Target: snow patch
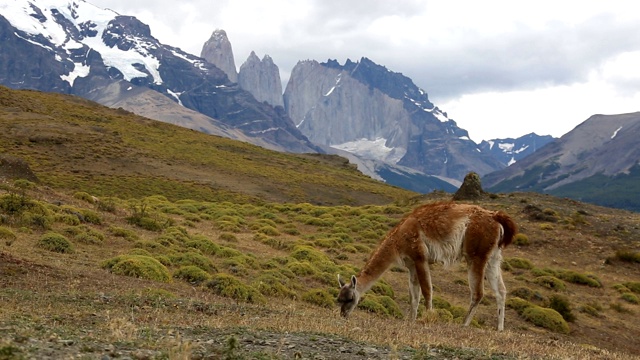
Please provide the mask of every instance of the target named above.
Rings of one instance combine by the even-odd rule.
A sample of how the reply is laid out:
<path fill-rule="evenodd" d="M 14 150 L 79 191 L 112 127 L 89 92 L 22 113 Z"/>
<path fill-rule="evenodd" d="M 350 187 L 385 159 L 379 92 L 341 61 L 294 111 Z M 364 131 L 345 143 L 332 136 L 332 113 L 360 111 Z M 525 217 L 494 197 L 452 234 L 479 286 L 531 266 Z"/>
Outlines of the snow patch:
<path fill-rule="evenodd" d="M 67 75 L 61 75 L 60 77 L 63 81 L 67 81 L 72 87 L 76 78 L 81 77 L 85 77 L 89 74 L 90 70 L 90 66 L 85 65 L 81 63 L 74 63 L 74 70 L 72 71 Z"/>
<path fill-rule="evenodd" d="M 364 138 L 359 140 L 352 141 L 341 144 L 333 145 L 329 145 L 333 148 L 355 154 L 364 158 L 381 160 L 395 164 L 406 154 L 406 149 L 402 148 L 392 148 L 386 146 L 387 139 L 380 137 L 373 140 Z"/>
<path fill-rule="evenodd" d="M 184 106 L 181 101 L 179 96 L 184 92 L 174 92 L 169 89 L 167 89 L 167 93 L 176 99 L 179 104 L 179 105 Z"/>
<path fill-rule="evenodd" d="M 614 139 L 617 135 L 617 134 L 623 127 L 621 126 L 617 129 L 616 129 L 611 137 L 611 139 Z"/>

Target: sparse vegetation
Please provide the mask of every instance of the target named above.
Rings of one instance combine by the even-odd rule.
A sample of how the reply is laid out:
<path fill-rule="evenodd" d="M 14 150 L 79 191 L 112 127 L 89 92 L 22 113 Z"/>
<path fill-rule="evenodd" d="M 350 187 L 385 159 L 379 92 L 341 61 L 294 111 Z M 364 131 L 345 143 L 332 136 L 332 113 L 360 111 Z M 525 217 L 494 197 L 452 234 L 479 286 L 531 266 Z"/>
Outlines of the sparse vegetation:
<path fill-rule="evenodd" d="M 74 247 L 68 239 L 64 236 L 60 234 L 52 232 L 47 232 L 49 233 L 44 234 L 37 243 L 38 247 L 54 252 L 61 253 L 70 253 L 74 252 Z"/>
<path fill-rule="evenodd" d="M 407 269 L 396 265 L 364 296 L 363 311 L 344 322 L 337 313 L 334 301 L 337 294 L 336 274 L 355 275 L 390 228 L 417 203 L 451 199 L 451 194 L 436 192 L 420 196 L 364 178 L 329 156 L 281 154 L 139 118 L 127 112 L 97 107 L 76 98 L 72 116 L 61 104 L 68 100 L 48 100 L 37 92 L 24 92 L 30 99 L 18 106 L 0 89 L 0 157 L 9 152 L 31 166 L 40 181 L 4 180 L 0 166 L 0 257 L 0 297 L 4 300 L 0 318 L 5 336 L 0 335 L 0 351 L 17 357 L 67 357 L 194 358 L 223 356 L 227 337 L 237 339 L 228 354 L 241 358 L 277 358 L 276 350 L 289 357 L 312 357 L 311 344 L 321 357 L 330 358 L 343 343 L 346 350 L 376 348 L 381 357 L 427 358 L 445 353 L 458 358 L 535 358 L 543 354 L 551 358 L 626 358 L 640 352 L 638 345 L 618 335 L 621 328 L 632 338 L 640 336 L 640 326 L 631 320 L 638 313 L 639 269 L 635 266 L 640 232 L 638 215 L 533 193 L 498 194 L 478 201 L 482 206 L 512 214 L 523 232 L 502 253 L 511 271 L 504 273 L 509 303 L 505 333 L 494 332 L 495 300 L 485 284 L 485 297 L 469 330 L 459 324 L 469 302 L 464 267 L 432 267 L 436 310 L 427 312 L 421 304 L 417 323 L 397 319 L 408 306 Z M 47 141 L 30 142 L 27 135 L 41 130 L 46 122 L 47 132 L 64 134 L 64 149 Z M 50 234 L 67 241 L 46 240 L 62 252 L 44 250 L 39 242 Z M 154 164 L 144 171 L 126 164 Z M 569 334 L 562 324 L 574 317 Z M 291 340 L 300 334 L 308 334 L 304 342 Z M 263 353 L 255 349 L 260 343 L 268 344 Z M 537 211 L 525 211 L 528 204 L 535 204 Z M 599 336 L 592 336 L 595 323 Z"/>

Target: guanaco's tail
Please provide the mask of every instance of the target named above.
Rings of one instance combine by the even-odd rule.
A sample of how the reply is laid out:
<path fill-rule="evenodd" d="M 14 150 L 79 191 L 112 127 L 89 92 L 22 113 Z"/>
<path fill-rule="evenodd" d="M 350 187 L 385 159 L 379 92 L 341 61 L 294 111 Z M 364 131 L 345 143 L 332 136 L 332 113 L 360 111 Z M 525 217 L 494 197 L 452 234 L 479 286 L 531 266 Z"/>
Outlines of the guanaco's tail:
<path fill-rule="evenodd" d="M 504 233 L 498 244 L 499 247 L 504 248 L 508 246 L 512 242 L 515 235 L 518 231 L 517 226 L 510 216 L 505 213 L 501 211 L 497 211 L 493 216 L 494 220 L 501 224 L 504 230 Z"/>

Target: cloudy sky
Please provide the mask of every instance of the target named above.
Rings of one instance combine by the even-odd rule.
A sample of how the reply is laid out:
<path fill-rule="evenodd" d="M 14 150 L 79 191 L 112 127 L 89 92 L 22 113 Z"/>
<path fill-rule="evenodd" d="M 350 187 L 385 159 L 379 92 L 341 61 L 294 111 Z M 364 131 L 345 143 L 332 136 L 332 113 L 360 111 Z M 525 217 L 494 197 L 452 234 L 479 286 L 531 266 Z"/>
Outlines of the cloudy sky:
<path fill-rule="evenodd" d="M 233 47 L 236 65 L 238 69 L 253 49 L 261 59 L 266 53 L 278 64 L 284 83 L 297 61 L 309 59 L 320 61 L 335 59 L 341 63 L 366 57 L 392 71 L 402 73 L 429 94 L 430 100 L 468 131 L 474 142 L 493 138 L 518 137 L 533 132 L 542 135 L 562 136 L 593 114 L 615 114 L 640 111 L 640 5 L 637 1 L 563 0 L 510 1 L 485 0 L 217 0 L 86 0 L 102 8 L 109 8 L 123 15 L 133 15 L 151 27 L 152 34 L 162 42 L 197 55 L 216 28 L 225 30 Z"/>

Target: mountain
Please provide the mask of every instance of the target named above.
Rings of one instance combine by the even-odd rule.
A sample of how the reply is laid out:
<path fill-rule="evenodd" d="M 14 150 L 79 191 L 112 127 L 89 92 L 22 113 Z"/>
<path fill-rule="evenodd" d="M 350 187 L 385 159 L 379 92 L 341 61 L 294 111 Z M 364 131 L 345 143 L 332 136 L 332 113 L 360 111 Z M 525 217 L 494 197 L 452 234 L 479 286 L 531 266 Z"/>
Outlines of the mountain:
<path fill-rule="evenodd" d="M 217 28 L 212 34 L 209 40 L 206 41 L 202 48 L 200 56 L 210 63 L 213 64 L 224 72 L 232 83 L 238 83 L 238 75 L 233 54 L 231 42 L 229 40 L 225 31 Z"/>
<path fill-rule="evenodd" d="M 263 101 L 275 107 L 277 106 L 284 107 L 281 79 L 278 66 L 273 62 L 272 58 L 266 54 L 261 61 L 253 50 L 246 61 L 241 65 L 238 77 L 238 82 L 241 88 L 251 93 L 259 101 Z"/>
<path fill-rule="evenodd" d="M 615 115 L 594 115 L 560 138 L 551 142 L 531 155 L 502 170 L 486 175 L 482 181 L 484 186 L 494 192 L 525 191 L 532 191 L 552 194 L 603 205 L 640 211 L 640 200 L 637 195 L 640 191 L 640 147 L 637 142 L 640 135 L 640 112 Z"/>
<path fill-rule="evenodd" d="M 161 116 L 157 119 L 174 123 L 185 122 L 175 109 L 176 105 L 198 112 L 213 120 L 202 117 L 200 130 L 208 131 L 220 121 L 228 129 L 240 131 L 245 139 L 289 152 L 317 152 L 322 151 L 302 135 L 285 113 L 259 101 L 230 80 L 222 70 L 201 58 L 184 52 L 178 48 L 162 44 L 152 36 L 149 27 L 133 17 L 120 15 L 110 10 L 104 10 L 80 0 L 30 0 L 21 2 L 10 2 L 0 5 L 0 84 L 17 89 L 33 89 L 77 95 L 102 103 L 138 104 L 145 99 L 138 96 L 148 88 L 173 101 L 164 103 L 168 109 L 158 109 L 156 113 L 177 113 L 169 119 Z"/>
<path fill-rule="evenodd" d="M 298 62 L 292 72 L 284 93 L 285 109 L 300 131 L 316 144 L 335 149 L 344 150 L 366 159 L 372 159 L 413 169 L 427 175 L 459 181 L 470 171 L 486 174 L 500 169 L 504 166 L 489 154 L 482 152 L 468 136 L 468 132 L 460 127 L 441 110 L 429 101 L 427 93 L 418 87 L 408 78 L 375 63 L 366 57 L 357 62 L 347 61 L 343 66 L 333 59 L 323 64 L 310 60 Z"/>
<path fill-rule="evenodd" d="M 494 139 L 487 141 L 483 140 L 479 145 L 479 147 L 482 152 L 489 153 L 498 160 L 505 166 L 509 166 L 527 156 L 533 153 L 554 139 L 553 137 L 549 135 L 541 136 L 534 133 L 530 133 L 516 139 L 512 138 L 500 139 Z"/>

